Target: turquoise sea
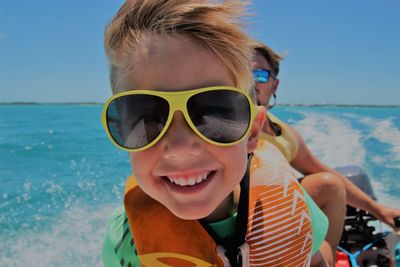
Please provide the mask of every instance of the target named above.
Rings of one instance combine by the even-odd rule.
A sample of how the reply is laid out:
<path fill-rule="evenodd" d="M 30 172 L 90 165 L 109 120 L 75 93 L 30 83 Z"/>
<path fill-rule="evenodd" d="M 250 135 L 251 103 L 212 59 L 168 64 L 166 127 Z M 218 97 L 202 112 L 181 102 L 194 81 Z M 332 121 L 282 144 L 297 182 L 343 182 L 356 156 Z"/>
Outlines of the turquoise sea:
<path fill-rule="evenodd" d="M 100 124 L 101 105 L 69 105 L 0 105 L 0 267 L 28 266 L 102 266 L 100 255 L 106 219 L 113 209 L 122 203 L 125 178 L 131 173 L 127 154 L 116 149 L 108 140 Z M 399 207 L 400 200 L 400 107 L 393 108 L 373 107 L 346 107 L 322 106 L 318 107 L 278 106 L 273 109 L 273 113 L 296 127 L 303 136 L 314 153 L 324 162 L 333 167 L 351 164 L 361 165 L 370 176 L 375 192 L 380 202 Z"/>

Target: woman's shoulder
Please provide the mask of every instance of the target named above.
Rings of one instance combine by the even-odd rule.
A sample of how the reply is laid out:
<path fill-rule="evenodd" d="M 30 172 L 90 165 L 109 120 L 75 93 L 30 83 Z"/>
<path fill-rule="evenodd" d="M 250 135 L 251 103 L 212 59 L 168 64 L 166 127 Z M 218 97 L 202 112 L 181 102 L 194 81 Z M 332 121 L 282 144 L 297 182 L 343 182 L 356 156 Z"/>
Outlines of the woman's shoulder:
<path fill-rule="evenodd" d="M 269 111 L 267 111 L 267 116 L 269 120 L 276 124 L 280 126 L 285 125 L 286 125 L 285 123 Z"/>

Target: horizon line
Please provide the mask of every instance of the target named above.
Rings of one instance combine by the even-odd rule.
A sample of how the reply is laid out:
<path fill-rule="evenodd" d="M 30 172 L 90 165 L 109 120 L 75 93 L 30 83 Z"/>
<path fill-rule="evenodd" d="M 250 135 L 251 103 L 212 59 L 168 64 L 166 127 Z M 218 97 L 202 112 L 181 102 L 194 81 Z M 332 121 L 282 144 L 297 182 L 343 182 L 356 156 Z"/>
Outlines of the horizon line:
<path fill-rule="evenodd" d="M 351 104 L 329 103 L 320 104 L 292 103 L 282 103 L 280 104 L 276 104 L 276 106 L 289 107 L 287 106 L 300 107 L 355 107 L 372 107 L 380 108 L 378 107 L 393 108 L 399 108 L 400 104 L 397 105 L 393 104 Z M 0 102 L 0 105 L 104 105 L 104 102 L 44 102 L 18 101 L 13 102 Z"/>

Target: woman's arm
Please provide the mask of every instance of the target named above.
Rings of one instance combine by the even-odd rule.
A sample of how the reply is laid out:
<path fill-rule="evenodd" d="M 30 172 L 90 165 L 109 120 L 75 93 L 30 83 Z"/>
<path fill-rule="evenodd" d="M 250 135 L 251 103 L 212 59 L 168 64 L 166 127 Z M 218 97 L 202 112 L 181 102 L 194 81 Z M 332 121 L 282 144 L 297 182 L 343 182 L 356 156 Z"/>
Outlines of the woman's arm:
<path fill-rule="evenodd" d="M 325 249 L 321 248 L 312 256 L 310 266 L 313 267 L 328 267 L 329 265 L 328 260 L 325 258 L 331 257 L 330 252 L 329 254 L 329 249 Z M 333 259 L 329 259 L 332 261 L 333 263 Z M 326 240 L 324 243 L 327 244 Z M 329 247 L 329 245 L 326 246 Z"/>
<path fill-rule="evenodd" d="M 290 164 L 294 168 L 305 175 L 321 172 L 327 172 L 335 174 L 344 183 L 346 192 L 348 205 L 368 211 L 378 219 L 394 228 L 395 228 L 394 222 L 394 218 L 400 215 L 400 209 L 396 209 L 383 205 L 382 205 L 375 201 L 360 189 L 347 178 L 338 172 L 330 168 L 318 160 L 312 153 L 299 133 L 294 128 L 289 126 L 290 130 L 292 130 L 299 144 L 298 152 L 294 159 Z"/>

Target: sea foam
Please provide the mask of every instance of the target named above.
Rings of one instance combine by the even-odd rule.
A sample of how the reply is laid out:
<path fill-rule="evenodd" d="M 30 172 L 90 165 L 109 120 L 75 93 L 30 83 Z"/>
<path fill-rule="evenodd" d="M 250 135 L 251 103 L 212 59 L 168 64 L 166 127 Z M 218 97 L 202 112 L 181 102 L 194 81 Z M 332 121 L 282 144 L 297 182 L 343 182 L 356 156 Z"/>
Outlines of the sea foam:
<path fill-rule="evenodd" d="M 331 167 L 335 167 L 347 165 L 358 165 L 362 166 L 364 162 L 366 152 L 362 142 L 362 134 L 357 130 L 352 128 L 350 124 L 340 119 L 327 114 L 301 111 L 301 113 L 305 118 L 293 126 L 298 130 L 313 153 L 315 155 L 323 162 Z"/>
<path fill-rule="evenodd" d="M 106 219 L 112 212 L 116 205 L 107 205 L 102 207 L 87 206 L 85 207 L 77 207 L 67 211 L 58 218 L 57 222 L 53 224 L 50 228 L 36 232 L 29 230 L 22 230 L 14 235 L 14 237 L 6 239 L 0 236 L 0 240 L 2 247 L 0 254 L 0 266 L 5 267 L 12 267 L 17 266 L 32 267 L 91 266 L 102 266 L 101 259 L 101 251 L 105 230 Z"/>

